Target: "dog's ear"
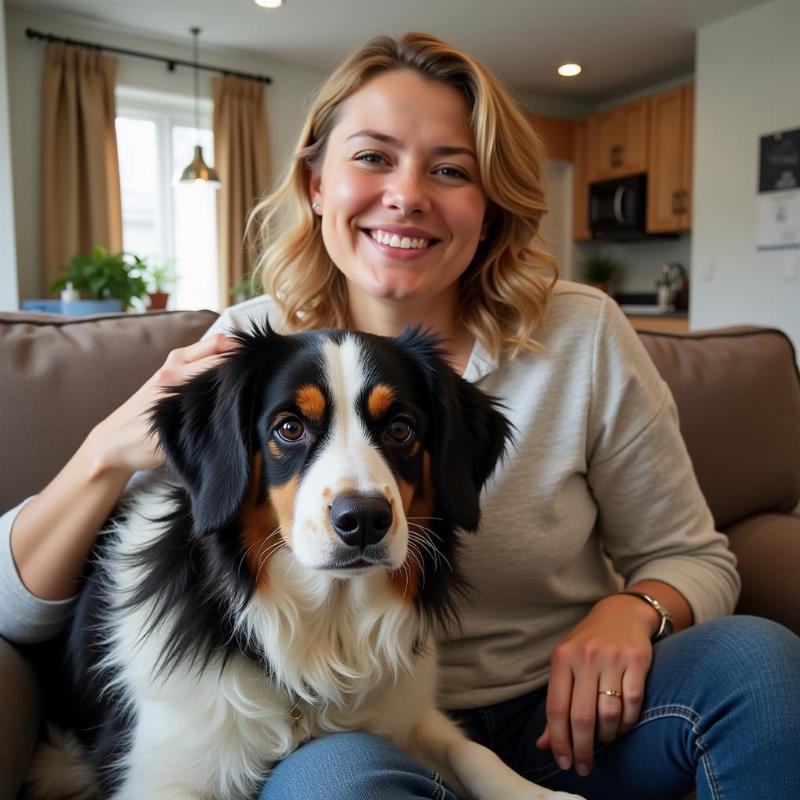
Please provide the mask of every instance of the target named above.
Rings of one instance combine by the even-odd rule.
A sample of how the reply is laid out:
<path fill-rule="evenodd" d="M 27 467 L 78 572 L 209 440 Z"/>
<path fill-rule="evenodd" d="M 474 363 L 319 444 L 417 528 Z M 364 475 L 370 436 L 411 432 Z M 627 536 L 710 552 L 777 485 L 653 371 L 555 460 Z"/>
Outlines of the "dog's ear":
<path fill-rule="evenodd" d="M 267 324 L 262 329 L 254 325 L 249 333 L 236 333 L 240 347 L 226 354 L 222 363 L 169 390 L 151 410 L 151 430 L 156 436 L 169 464 L 183 480 L 190 497 L 195 530 L 201 534 L 219 527 L 231 519 L 241 504 L 249 482 L 250 458 L 253 448 L 255 401 L 263 386 L 263 380 L 275 350 L 276 340 L 286 339 L 271 331 Z"/>
<path fill-rule="evenodd" d="M 473 531 L 477 529 L 480 518 L 479 493 L 512 442 L 512 425 L 499 410 L 500 403 L 457 375 L 445 361 L 439 339 L 412 328 L 395 341 L 414 361 L 424 377 L 423 381 L 428 395 L 428 406 L 433 413 L 428 436 L 432 462 L 431 475 L 438 509 L 454 525 Z"/>

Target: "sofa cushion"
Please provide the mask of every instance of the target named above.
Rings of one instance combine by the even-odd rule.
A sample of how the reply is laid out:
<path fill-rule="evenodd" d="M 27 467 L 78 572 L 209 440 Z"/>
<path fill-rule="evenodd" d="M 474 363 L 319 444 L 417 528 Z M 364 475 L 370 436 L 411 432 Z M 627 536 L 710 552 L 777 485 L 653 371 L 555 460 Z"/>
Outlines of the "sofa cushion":
<path fill-rule="evenodd" d="M 118 314 L 79 318 L 20 313 L 0 314 L 0 461 L 3 465 L 4 478 L 0 483 L 0 511 L 4 511 L 43 487 L 66 462 L 92 427 L 126 399 L 161 365 L 170 350 L 197 341 L 218 316 L 212 311 L 180 311 L 143 314 Z"/>
<path fill-rule="evenodd" d="M 800 497 L 800 380 L 792 343 L 781 331 L 763 328 L 742 327 L 687 334 L 639 333 L 641 339 L 673 393 L 679 410 L 681 431 L 685 440 L 701 487 L 720 529 L 757 512 L 792 510 Z"/>

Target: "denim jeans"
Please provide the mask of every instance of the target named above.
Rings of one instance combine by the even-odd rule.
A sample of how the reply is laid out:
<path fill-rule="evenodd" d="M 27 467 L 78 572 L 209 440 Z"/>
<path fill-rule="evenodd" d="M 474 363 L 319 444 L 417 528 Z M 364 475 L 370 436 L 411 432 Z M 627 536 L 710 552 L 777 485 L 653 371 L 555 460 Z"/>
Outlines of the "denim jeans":
<path fill-rule="evenodd" d="M 676 800 L 696 788 L 698 800 L 800 799 L 800 639 L 785 628 L 766 620 L 738 615 L 696 626 L 656 644 L 639 724 L 610 744 L 598 747 L 592 772 L 587 778 L 558 768 L 549 752 L 538 751 L 533 743 L 545 727 L 545 689 L 500 704 L 452 714 L 472 738 L 495 751 L 510 767 L 536 783 L 602 800 Z M 411 800 L 415 798 L 455 799 L 436 774 L 377 736 L 358 732 L 329 735 L 307 743 L 277 765 L 259 800 Z"/>

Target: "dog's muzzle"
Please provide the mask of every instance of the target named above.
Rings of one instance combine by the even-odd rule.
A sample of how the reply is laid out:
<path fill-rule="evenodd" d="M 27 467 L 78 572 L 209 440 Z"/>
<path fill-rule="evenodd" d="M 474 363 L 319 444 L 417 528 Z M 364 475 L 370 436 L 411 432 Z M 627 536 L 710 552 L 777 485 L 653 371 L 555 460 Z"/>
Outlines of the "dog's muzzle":
<path fill-rule="evenodd" d="M 348 493 L 338 496 L 333 502 L 330 509 L 330 519 L 333 530 L 346 545 L 357 548 L 362 552 L 371 545 L 376 544 L 382 540 L 392 526 L 393 514 L 391 505 L 387 499 L 381 495 L 368 495 L 357 493 Z"/>

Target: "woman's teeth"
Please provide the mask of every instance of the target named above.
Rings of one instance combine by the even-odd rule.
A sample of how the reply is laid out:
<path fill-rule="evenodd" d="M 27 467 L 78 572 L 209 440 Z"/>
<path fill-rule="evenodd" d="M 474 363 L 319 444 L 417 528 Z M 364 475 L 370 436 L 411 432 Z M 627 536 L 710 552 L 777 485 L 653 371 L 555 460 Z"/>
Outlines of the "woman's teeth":
<path fill-rule="evenodd" d="M 425 249 L 429 244 L 429 240 L 422 238 L 401 237 L 401 236 L 380 230 L 369 231 L 371 237 L 379 243 L 392 247 L 404 249 Z"/>

